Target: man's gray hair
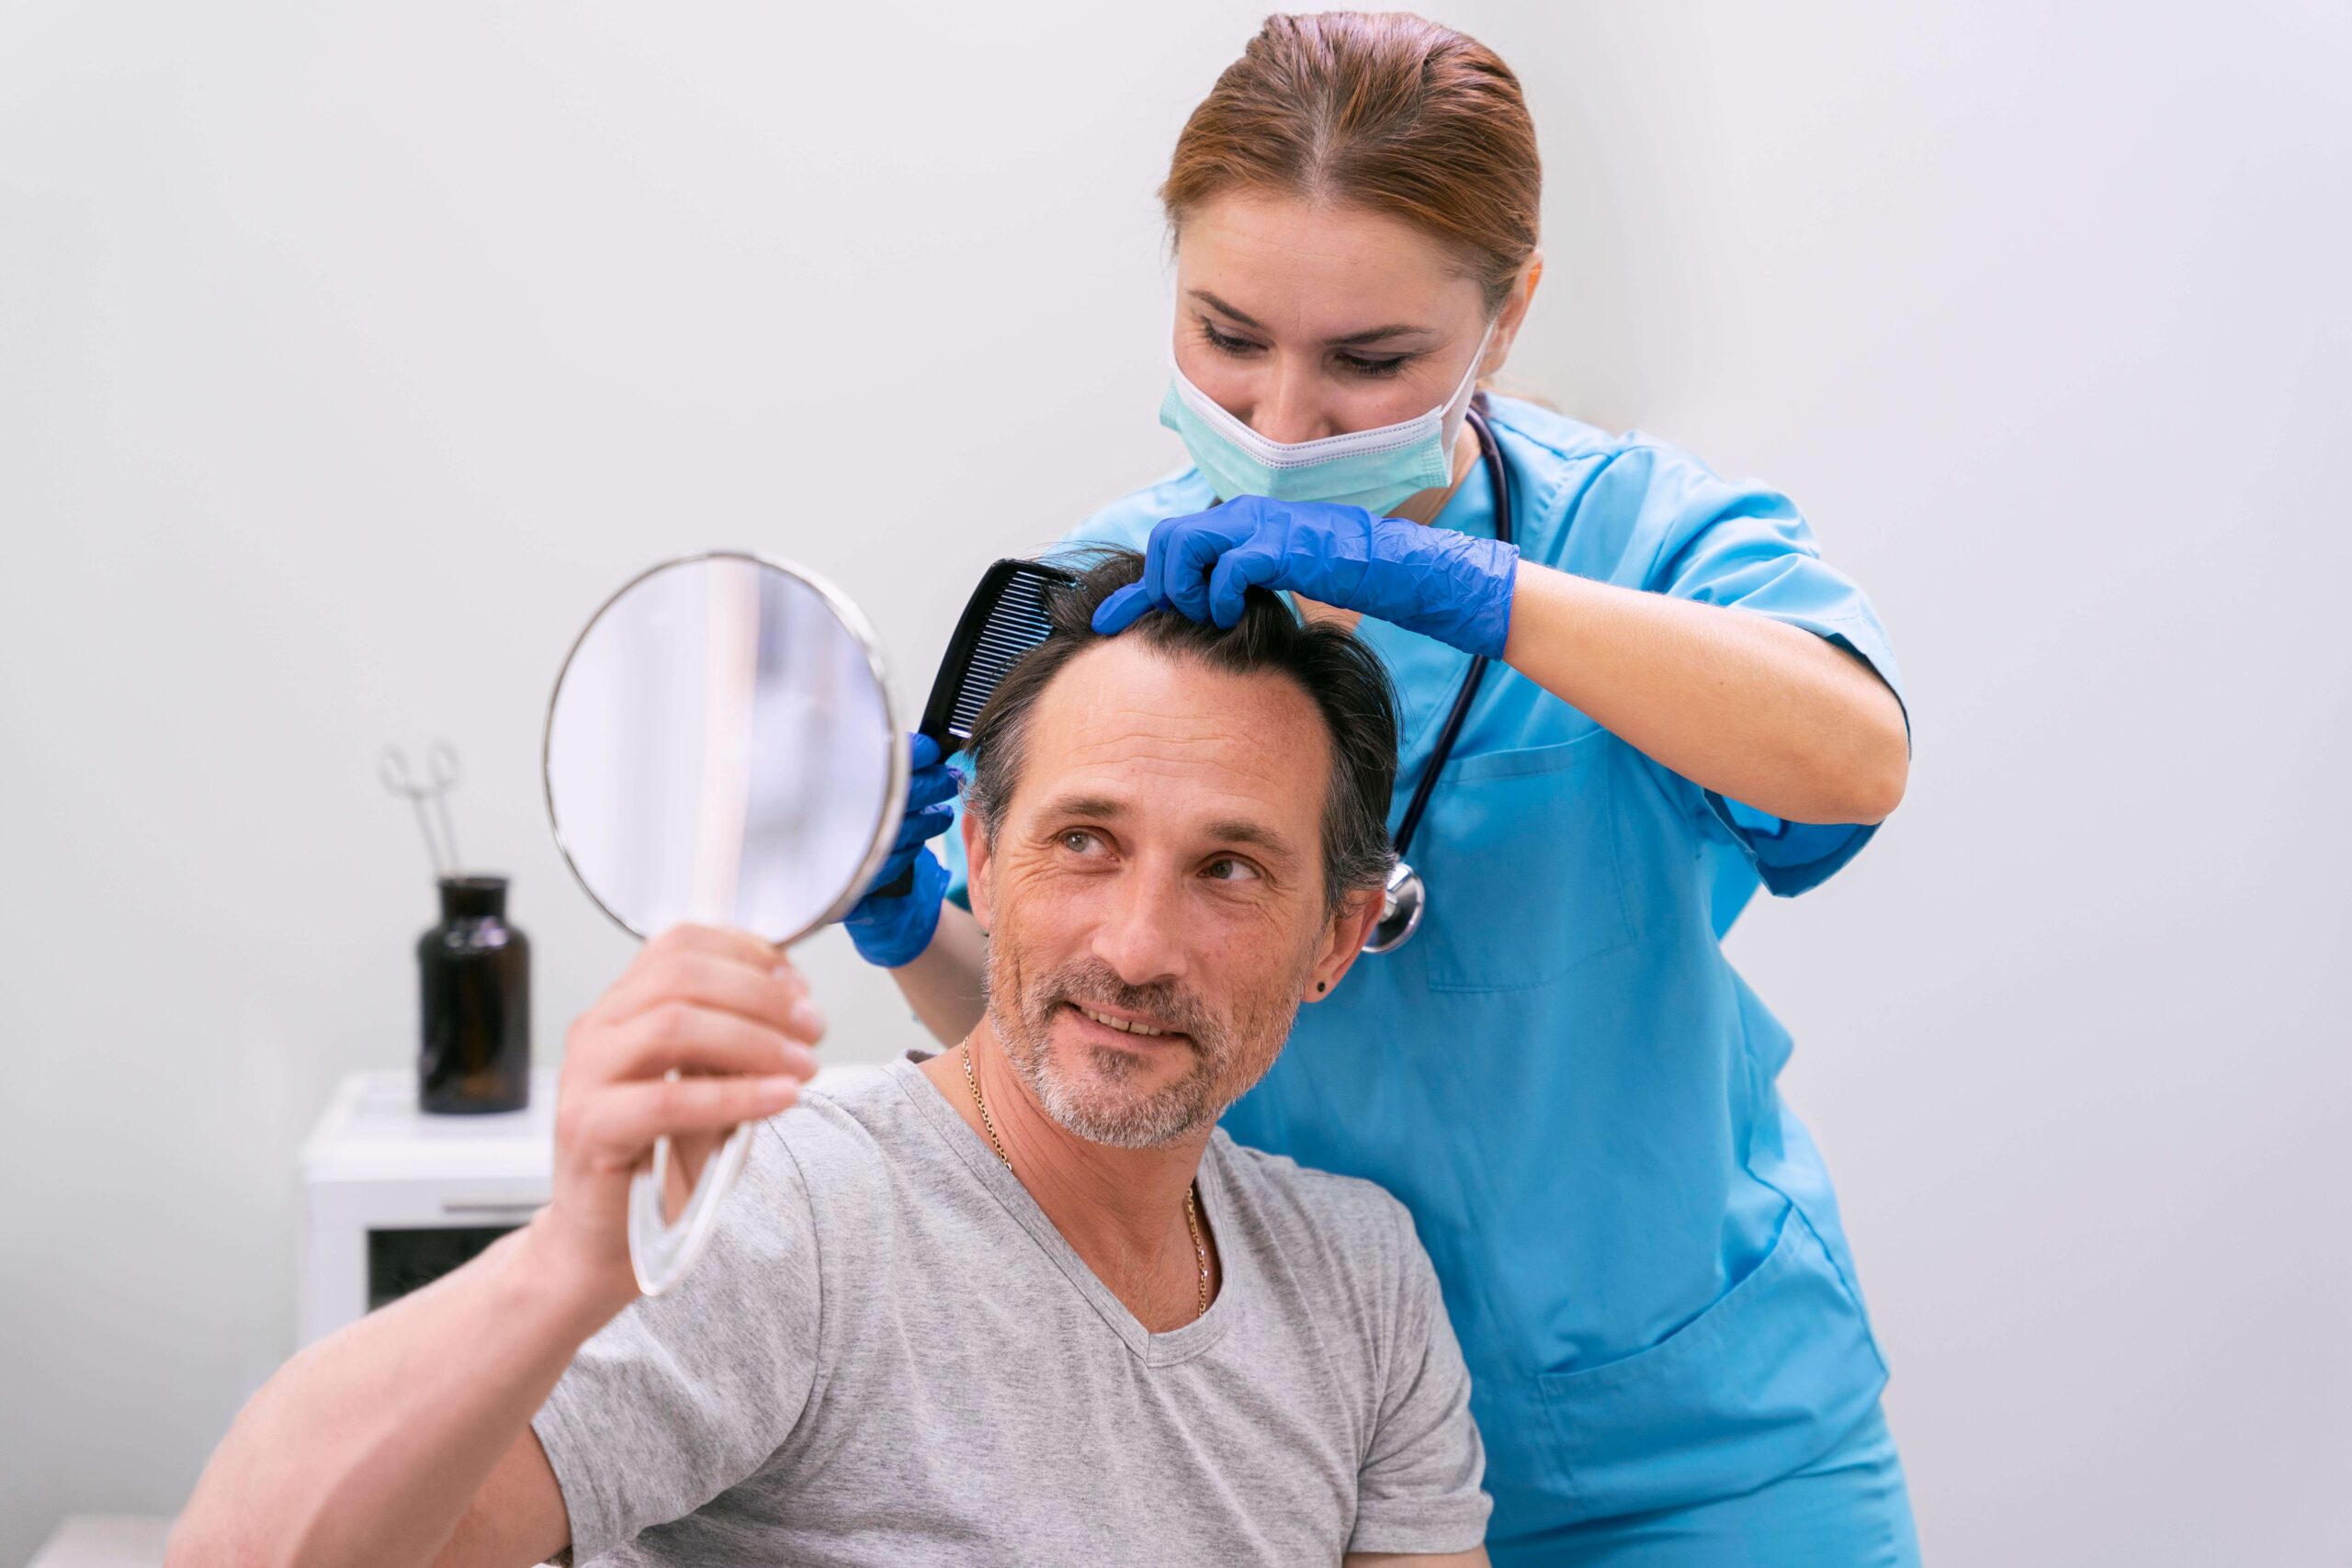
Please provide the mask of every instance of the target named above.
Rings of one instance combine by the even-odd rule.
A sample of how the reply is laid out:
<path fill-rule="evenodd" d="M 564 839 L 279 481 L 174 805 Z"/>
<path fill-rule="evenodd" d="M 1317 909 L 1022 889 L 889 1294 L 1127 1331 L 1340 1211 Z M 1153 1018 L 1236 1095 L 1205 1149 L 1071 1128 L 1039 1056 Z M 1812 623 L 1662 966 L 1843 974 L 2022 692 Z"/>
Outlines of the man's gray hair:
<path fill-rule="evenodd" d="M 1398 725 L 1393 684 L 1376 654 L 1350 630 L 1303 620 L 1279 594 L 1252 587 L 1238 622 L 1230 630 L 1193 620 L 1173 610 L 1148 612 L 1119 636 L 1229 673 L 1285 675 L 1306 693 L 1325 720 L 1334 761 L 1321 825 L 1327 913 L 1336 913 L 1351 892 L 1383 887 L 1394 857 L 1385 824 L 1396 770 Z M 1040 694 L 1074 654 L 1103 638 L 1091 628 L 1094 613 L 1115 591 L 1141 579 L 1145 558 L 1133 551 L 1104 547 L 1086 549 L 1057 562 L 1080 573 L 1077 583 L 1046 595 L 1051 634 L 1002 680 L 975 721 L 970 742 L 973 770 L 965 800 L 991 846 L 1022 770 L 1027 720 Z"/>

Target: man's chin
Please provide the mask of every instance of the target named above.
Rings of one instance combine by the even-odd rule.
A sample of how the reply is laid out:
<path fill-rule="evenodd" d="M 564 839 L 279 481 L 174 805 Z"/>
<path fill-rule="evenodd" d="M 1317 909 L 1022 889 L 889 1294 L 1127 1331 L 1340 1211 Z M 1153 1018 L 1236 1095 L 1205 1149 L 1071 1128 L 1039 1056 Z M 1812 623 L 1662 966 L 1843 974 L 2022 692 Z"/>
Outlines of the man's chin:
<path fill-rule="evenodd" d="M 1194 1081 L 1199 1061 L 1188 1040 L 1179 1046 L 1145 1040 L 1138 1045 L 1065 1039 L 1057 1028 L 1035 1088 L 1046 1111 L 1067 1130 L 1091 1142 L 1128 1148 L 1150 1147 L 1182 1137 L 1215 1118 L 1216 1109 L 1206 1104 L 1206 1087 Z"/>

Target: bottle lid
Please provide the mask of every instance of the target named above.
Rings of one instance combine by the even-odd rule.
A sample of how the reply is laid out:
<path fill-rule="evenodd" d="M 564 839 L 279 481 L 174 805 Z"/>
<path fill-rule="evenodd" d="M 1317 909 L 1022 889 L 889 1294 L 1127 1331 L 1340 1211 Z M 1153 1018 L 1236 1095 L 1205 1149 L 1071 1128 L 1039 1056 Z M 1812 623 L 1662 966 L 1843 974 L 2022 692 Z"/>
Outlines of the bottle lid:
<path fill-rule="evenodd" d="M 439 879 L 442 916 L 446 919 L 503 918 L 509 877 L 493 874 L 470 874 Z"/>

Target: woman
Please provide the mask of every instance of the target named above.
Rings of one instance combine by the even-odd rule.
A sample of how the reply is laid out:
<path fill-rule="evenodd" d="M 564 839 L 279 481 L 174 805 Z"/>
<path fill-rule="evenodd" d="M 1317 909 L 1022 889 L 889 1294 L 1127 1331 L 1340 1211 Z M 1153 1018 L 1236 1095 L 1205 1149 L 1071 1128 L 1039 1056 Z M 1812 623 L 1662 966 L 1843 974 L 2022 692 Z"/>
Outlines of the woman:
<path fill-rule="evenodd" d="M 1537 143 L 1514 75 L 1475 40 L 1409 16 L 1273 17 L 1188 121 L 1163 190 L 1178 271 L 1173 377 L 1161 411 L 1195 466 L 1093 516 L 1072 537 L 1147 549 L 1146 580 L 1102 609 L 1102 631 L 1160 606 L 1229 622 L 1250 582 L 1294 592 L 1306 614 L 1347 618 L 1385 660 L 1399 689 L 1405 741 L 1394 830 L 1428 894 L 1419 926 L 1307 1010 L 1272 1074 L 1226 1118 L 1235 1138 L 1385 1184 L 1414 1212 L 1474 1374 L 1498 1562 L 1904 1563 L 1917 1555 L 1900 1465 L 1878 1405 L 1884 1377 L 1822 1159 L 1773 1087 L 1790 1038 L 1724 961 L 1718 940 L 1758 886 L 1785 896 L 1815 886 L 1854 854 L 1903 795 L 1909 740 L 1888 642 L 1862 593 L 1818 558 L 1808 526 L 1786 500 L 1638 434 L 1614 438 L 1536 406 L 1473 390 L 1503 366 L 1541 281 Z M 952 1042 L 977 1021 L 982 938 L 922 840 L 945 828 L 954 783 L 929 752 L 894 875 L 912 864 L 913 894 L 867 899 L 849 922 L 863 953 L 893 969 L 927 1026 Z"/>

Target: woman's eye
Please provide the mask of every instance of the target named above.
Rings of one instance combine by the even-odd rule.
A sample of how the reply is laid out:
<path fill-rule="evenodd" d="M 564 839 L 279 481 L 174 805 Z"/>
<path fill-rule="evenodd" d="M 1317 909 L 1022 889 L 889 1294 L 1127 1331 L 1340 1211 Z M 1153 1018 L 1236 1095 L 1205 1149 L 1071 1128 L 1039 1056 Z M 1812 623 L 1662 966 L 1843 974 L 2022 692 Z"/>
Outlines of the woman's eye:
<path fill-rule="evenodd" d="M 1231 881 L 1243 881 L 1256 879 L 1259 874 L 1256 868 L 1249 863 L 1237 857 L 1224 856 L 1212 861 L 1204 870 L 1212 880 Z"/>
<path fill-rule="evenodd" d="M 1229 336 L 1218 331 L 1211 321 L 1203 317 L 1200 321 L 1200 327 L 1204 339 L 1212 348 L 1227 355 L 1239 355 L 1256 352 L 1259 345 L 1245 339 Z"/>
<path fill-rule="evenodd" d="M 1412 355 L 1402 355 L 1381 359 L 1373 359 L 1352 355 L 1343 354 L 1337 356 L 1340 364 L 1352 374 L 1370 378 L 1380 378 L 1395 376 L 1409 360 Z"/>

